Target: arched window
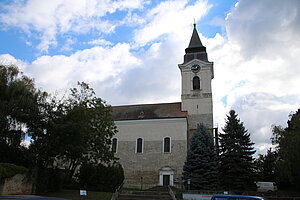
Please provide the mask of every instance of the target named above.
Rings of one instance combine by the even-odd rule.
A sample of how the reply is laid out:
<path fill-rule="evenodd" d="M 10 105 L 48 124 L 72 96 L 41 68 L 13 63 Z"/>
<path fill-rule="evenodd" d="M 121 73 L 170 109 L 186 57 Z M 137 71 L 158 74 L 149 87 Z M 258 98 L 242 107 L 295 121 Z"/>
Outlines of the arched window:
<path fill-rule="evenodd" d="M 193 79 L 193 90 L 199 90 L 200 88 L 200 80 L 198 76 L 195 76 Z"/>
<path fill-rule="evenodd" d="M 117 138 L 113 138 L 112 141 L 112 152 L 116 153 L 117 151 L 117 142 L 118 144 Z"/>
<path fill-rule="evenodd" d="M 136 149 L 136 153 L 143 153 L 143 139 L 142 138 L 138 138 L 137 141 L 136 146 L 137 144 Z"/>
<path fill-rule="evenodd" d="M 171 138 L 169 137 L 165 137 L 163 143 L 163 152 L 168 153 L 172 152 L 171 151 Z"/>

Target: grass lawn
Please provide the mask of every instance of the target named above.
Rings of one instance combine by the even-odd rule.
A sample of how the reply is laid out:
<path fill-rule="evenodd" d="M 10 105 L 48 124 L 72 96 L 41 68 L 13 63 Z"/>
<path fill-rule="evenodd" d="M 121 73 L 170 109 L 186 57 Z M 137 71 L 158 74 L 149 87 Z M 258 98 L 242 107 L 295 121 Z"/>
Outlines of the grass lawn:
<path fill-rule="evenodd" d="M 67 199 L 72 200 L 110 200 L 112 195 L 112 193 L 105 192 L 87 191 L 87 196 L 80 196 L 79 194 L 79 190 L 61 190 L 63 191 L 52 193 L 48 193 L 42 196 L 53 197 L 55 197 Z"/>

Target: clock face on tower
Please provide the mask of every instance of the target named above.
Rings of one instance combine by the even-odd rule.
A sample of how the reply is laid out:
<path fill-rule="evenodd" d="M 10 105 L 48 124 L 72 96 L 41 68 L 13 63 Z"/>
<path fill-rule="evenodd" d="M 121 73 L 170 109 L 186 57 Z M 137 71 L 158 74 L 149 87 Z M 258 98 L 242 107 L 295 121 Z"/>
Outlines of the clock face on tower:
<path fill-rule="evenodd" d="M 196 64 L 191 67 L 192 72 L 196 73 L 199 72 L 200 68 L 200 66 Z"/>

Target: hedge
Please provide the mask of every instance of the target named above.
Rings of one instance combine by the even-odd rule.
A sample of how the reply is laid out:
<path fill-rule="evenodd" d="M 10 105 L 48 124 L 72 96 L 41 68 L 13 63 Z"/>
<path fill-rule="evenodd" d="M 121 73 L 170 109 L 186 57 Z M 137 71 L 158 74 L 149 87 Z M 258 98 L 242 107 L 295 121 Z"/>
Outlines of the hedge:
<path fill-rule="evenodd" d="M 15 165 L 14 164 L 6 163 L 0 163 L 0 180 L 7 179 L 5 178 L 10 178 L 17 174 L 24 174 L 28 172 L 28 169 L 24 167 Z"/>

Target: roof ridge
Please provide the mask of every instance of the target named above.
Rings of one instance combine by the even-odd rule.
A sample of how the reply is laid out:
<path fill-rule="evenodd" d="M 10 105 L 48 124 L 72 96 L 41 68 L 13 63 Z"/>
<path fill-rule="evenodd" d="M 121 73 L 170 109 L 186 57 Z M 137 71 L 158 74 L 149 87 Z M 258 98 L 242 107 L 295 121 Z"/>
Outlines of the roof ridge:
<path fill-rule="evenodd" d="M 155 105 L 160 105 L 173 104 L 177 104 L 182 102 L 172 102 L 170 103 L 154 103 L 146 104 L 148 103 L 140 104 L 132 104 L 124 105 L 110 106 L 113 107 L 125 107 L 136 106 L 140 106 Z"/>

